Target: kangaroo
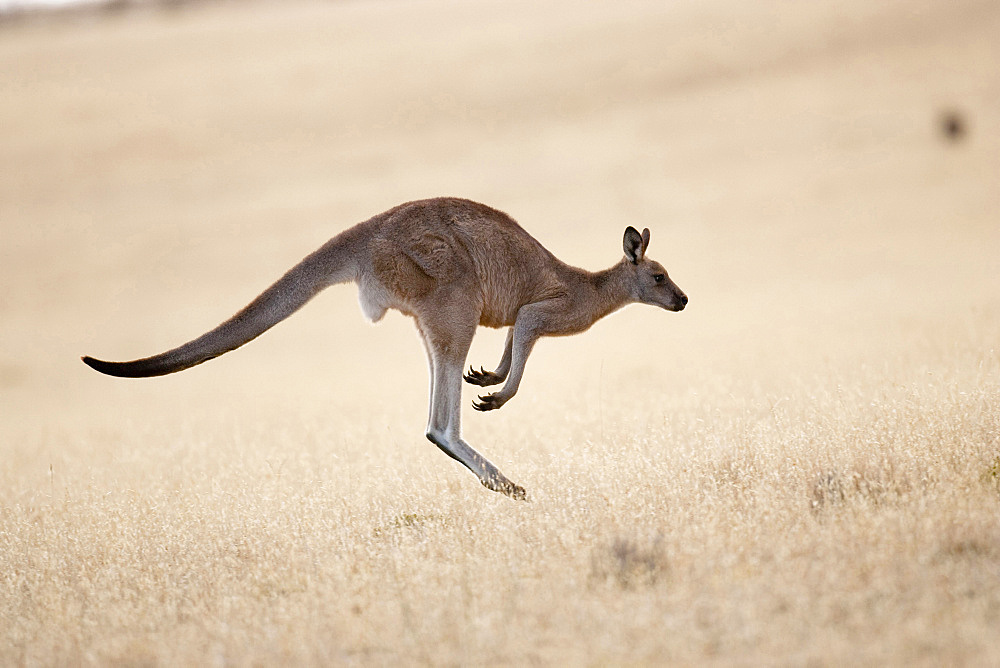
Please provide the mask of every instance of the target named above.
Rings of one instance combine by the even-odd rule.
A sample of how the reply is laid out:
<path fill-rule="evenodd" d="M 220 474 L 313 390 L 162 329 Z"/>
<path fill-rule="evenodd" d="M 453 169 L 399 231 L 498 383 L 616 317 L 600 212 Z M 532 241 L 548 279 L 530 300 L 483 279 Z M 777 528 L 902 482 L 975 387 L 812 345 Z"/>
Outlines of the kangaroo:
<path fill-rule="evenodd" d="M 625 257 L 609 269 L 593 273 L 561 262 L 506 214 L 479 203 L 457 198 L 436 198 L 402 204 L 340 233 L 303 260 L 230 319 L 200 337 L 167 352 L 130 362 L 109 362 L 83 356 L 82 361 L 101 373 L 122 377 L 152 377 L 177 372 L 212 359 L 245 344 L 295 312 L 325 287 L 353 281 L 358 285 L 361 310 L 373 322 L 378 322 L 391 307 L 413 318 L 426 350 L 430 371 L 430 402 L 426 438 L 474 473 L 485 487 L 517 499 L 526 499 L 525 489 L 512 481 L 461 438 L 461 381 L 484 387 L 505 383 L 499 391 L 479 396 L 472 406 L 481 412 L 499 409 L 517 393 L 527 359 L 538 337 L 576 334 L 587 329 L 597 320 L 630 303 L 643 303 L 681 312 L 689 300 L 660 264 L 645 257 L 651 233 L 626 227 L 623 242 Z M 494 371 L 463 369 L 477 326 L 509 327 L 501 360 Z"/>

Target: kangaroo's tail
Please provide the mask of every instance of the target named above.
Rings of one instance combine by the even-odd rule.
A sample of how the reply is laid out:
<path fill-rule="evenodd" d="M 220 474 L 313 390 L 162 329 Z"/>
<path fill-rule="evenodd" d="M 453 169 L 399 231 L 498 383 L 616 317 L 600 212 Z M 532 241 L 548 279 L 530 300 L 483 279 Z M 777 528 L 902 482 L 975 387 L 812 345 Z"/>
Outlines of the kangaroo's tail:
<path fill-rule="evenodd" d="M 127 362 L 109 362 L 83 356 L 83 362 L 101 373 L 121 377 L 147 377 L 164 375 L 180 371 L 210 360 L 243 345 L 291 315 L 322 290 L 330 285 L 354 280 L 356 273 L 355 255 L 348 237 L 350 230 L 332 239 L 319 249 L 305 258 L 234 316 L 214 329 L 179 347 L 154 356 Z"/>

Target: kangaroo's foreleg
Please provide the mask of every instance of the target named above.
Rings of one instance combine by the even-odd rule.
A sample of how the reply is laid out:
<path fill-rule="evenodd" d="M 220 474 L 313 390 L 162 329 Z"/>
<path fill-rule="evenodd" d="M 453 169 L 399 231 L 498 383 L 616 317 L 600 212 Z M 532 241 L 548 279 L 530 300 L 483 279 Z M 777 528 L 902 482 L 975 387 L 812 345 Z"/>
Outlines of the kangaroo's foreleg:
<path fill-rule="evenodd" d="M 549 320 L 551 315 L 559 307 L 552 300 L 525 305 L 519 309 L 510 338 L 511 365 L 503 388 L 497 392 L 477 397 L 479 401 L 472 403 L 475 410 L 486 411 L 500 408 L 516 394 L 522 377 L 527 359 L 536 341 L 545 331 L 545 323 Z"/>
<path fill-rule="evenodd" d="M 512 358 L 512 352 L 514 333 L 514 329 L 512 326 L 507 333 L 503 355 L 496 370 L 491 372 L 487 371 L 482 368 L 478 371 L 474 370 L 471 365 L 468 371 L 464 376 L 464 380 L 469 383 L 480 386 L 489 386 L 501 383 L 506 379 L 510 370 Z"/>
<path fill-rule="evenodd" d="M 443 345 L 429 332 L 425 337 L 430 362 L 432 377 L 431 383 L 432 393 L 426 437 L 440 449 L 474 473 L 485 487 L 523 501 L 526 497 L 525 489 L 507 479 L 499 469 L 461 438 L 461 406 L 462 372 L 471 338 L 471 333 L 464 345 L 456 345 L 453 338 L 448 345 Z"/>

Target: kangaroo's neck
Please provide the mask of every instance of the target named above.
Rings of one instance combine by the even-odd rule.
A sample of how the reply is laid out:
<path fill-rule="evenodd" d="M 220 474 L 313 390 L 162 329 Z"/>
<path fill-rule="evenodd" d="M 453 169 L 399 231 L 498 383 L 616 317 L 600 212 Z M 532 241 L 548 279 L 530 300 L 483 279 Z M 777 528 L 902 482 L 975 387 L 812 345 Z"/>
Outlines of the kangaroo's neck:
<path fill-rule="evenodd" d="M 595 272 L 588 272 L 589 283 L 593 292 L 593 312 L 595 321 L 617 310 L 634 301 L 631 289 L 631 282 L 626 262 L 623 261 L 607 269 Z"/>
<path fill-rule="evenodd" d="M 585 330 L 598 320 L 634 301 L 631 290 L 627 268 L 623 262 L 604 270 L 593 272 L 573 267 L 567 267 L 570 273 L 566 277 L 567 283 L 573 286 L 569 291 L 571 295 L 570 307 L 565 315 L 565 333 L 576 333 Z"/>

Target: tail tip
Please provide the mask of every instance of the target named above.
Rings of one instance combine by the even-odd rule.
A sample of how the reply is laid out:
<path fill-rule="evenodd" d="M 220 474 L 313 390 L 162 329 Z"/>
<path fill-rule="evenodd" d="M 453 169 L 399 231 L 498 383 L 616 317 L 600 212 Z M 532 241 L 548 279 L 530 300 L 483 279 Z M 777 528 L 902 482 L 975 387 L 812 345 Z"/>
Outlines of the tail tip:
<path fill-rule="evenodd" d="M 88 356 L 82 356 L 81 361 L 91 368 L 99 372 L 112 375 L 113 363 L 107 362 Z"/>

